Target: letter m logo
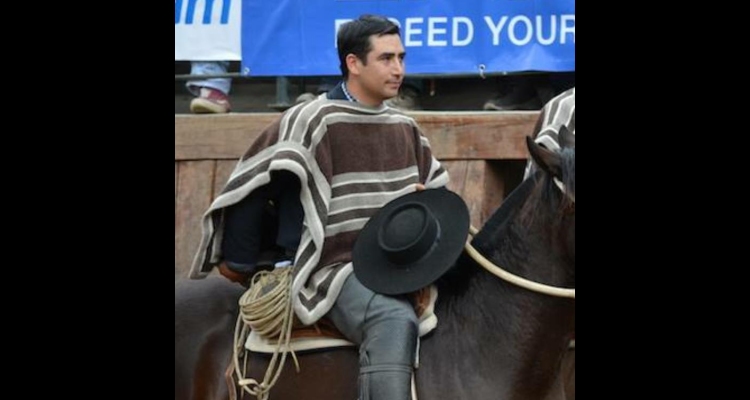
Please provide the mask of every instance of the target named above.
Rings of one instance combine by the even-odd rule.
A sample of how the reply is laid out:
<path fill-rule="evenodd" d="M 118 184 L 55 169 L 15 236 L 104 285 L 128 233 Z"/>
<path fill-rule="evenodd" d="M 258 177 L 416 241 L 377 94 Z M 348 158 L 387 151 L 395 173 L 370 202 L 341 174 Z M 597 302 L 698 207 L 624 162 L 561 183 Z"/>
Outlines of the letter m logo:
<path fill-rule="evenodd" d="M 175 24 L 181 23 L 181 16 L 183 12 L 183 4 L 186 3 L 186 7 L 184 23 L 187 25 L 193 24 L 196 11 L 196 6 L 199 0 L 175 0 Z M 203 0 L 204 5 L 202 23 L 202 24 L 206 25 L 211 24 L 212 14 L 215 0 Z M 228 23 L 231 0 L 221 0 L 222 3 L 220 23 L 225 25 Z"/>

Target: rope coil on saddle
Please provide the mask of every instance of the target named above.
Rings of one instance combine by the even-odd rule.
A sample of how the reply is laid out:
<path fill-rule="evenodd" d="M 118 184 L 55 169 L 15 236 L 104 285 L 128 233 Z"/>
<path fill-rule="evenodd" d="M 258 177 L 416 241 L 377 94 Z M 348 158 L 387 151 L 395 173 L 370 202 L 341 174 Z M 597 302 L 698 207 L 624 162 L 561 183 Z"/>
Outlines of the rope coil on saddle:
<path fill-rule="evenodd" d="M 272 271 L 260 271 L 253 276 L 249 289 L 240 297 L 239 302 L 240 311 L 235 330 L 233 358 L 235 371 L 238 377 L 237 385 L 260 400 L 268 399 L 269 392 L 280 376 L 287 354 L 291 352 L 297 370 L 299 373 L 299 363 L 293 351 L 289 350 L 289 345 L 294 317 L 292 306 L 291 295 L 292 278 L 291 267 L 277 268 Z M 277 346 L 270 361 L 262 382 L 249 378 L 245 378 L 248 368 L 248 361 L 249 357 L 245 357 L 244 345 L 251 330 L 267 338 L 277 340 Z M 240 357 L 245 358 L 244 363 L 240 366 Z"/>

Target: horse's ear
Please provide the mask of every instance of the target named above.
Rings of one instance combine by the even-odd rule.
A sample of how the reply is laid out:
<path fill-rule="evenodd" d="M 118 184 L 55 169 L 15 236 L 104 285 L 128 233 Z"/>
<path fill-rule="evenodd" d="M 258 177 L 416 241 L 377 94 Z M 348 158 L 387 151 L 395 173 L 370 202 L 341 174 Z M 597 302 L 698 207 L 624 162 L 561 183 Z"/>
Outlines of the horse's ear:
<path fill-rule="evenodd" d="M 569 131 L 569 130 L 566 126 L 562 125 L 558 132 L 558 140 L 562 148 L 575 148 L 575 135 Z"/>
<path fill-rule="evenodd" d="M 530 136 L 526 136 L 526 141 L 529 152 L 533 160 L 539 168 L 556 177 L 562 177 L 561 157 L 557 153 L 537 144 Z"/>

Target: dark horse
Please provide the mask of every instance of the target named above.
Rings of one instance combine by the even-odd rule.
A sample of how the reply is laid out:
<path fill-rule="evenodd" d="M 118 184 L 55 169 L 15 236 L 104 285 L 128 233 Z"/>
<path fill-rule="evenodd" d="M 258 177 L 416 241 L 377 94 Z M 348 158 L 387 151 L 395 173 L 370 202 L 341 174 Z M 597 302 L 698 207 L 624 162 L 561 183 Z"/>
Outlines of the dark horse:
<path fill-rule="evenodd" d="M 535 291 L 499 278 L 466 251 L 450 271 L 438 280 L 438 300 L 434 309 L 439 321 L 435 330 L 422 339 L 415 379 L 418 397 L 423 400 L 458 399 L 574 399 L 575 385 L 575 350 L 568 347 L 575 332 L 575 298 L 555 296 Z M 535 283 L 562 288 L 575 288 L 575 137 L 563 129 L 560 133 L 561 151 L 552 152 L 527 139 L 529 151 L 539 168 L 538 173 L 524 181 L 513 191 L 472 240 L 471 245 L 492 264 Z M 224 373 L 232 357 L 232 337 L 237 311 L 237 301 L 244 289 L 219 277 L 175 284 L 175 400 L 229 399 Z M 288 357 L 280 378 L 270 392 L 270 399 L 340 399 L 353 400 L 357 398 L 358 354 L 351 347 L 335 350 L 298 354 L 300 373 Z M 250 376 L 260 381 L 264 376 L 269 356 L 252 354 L 250 358 Z M 243 398 L 255 398 L 246 393 Z"/>

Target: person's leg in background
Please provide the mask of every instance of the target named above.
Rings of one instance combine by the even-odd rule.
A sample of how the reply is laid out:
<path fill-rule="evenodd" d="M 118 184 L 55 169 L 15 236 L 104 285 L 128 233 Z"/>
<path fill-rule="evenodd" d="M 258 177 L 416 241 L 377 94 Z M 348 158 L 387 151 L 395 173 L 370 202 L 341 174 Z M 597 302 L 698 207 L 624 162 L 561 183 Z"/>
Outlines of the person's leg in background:
<path fill-rule="evenodd" d="M 187 89 L 196 97 L 190 102 L 190 110 L 194 113 L 226 113 L 232 110 L 228 98 L 231 85 L 231 79 L 227 78 L 207 78 L 209 79 L 187 81 L 186 85 Z M 229 65 L 229 61 L 191 61 L 191 75 L 214 75 L 227 73 Z"/>

